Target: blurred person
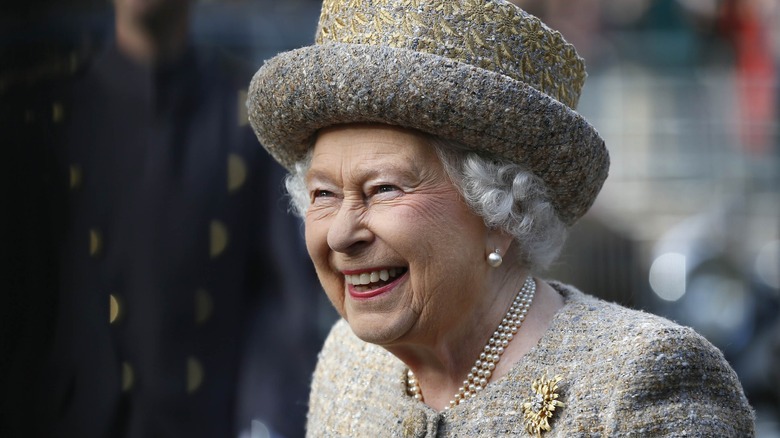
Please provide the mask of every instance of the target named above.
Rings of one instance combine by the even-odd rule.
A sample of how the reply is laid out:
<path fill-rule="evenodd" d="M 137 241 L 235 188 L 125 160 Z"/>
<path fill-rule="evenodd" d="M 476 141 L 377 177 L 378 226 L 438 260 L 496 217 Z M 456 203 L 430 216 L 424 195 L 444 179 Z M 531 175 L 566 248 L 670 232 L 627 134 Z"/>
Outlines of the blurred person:
<path fill-rule="evenodd" d="M 735 374 L 719 350 L 695 332 L 665 319 L 602 301 L 559 282 L 542 280 L 534 274 L 555 260 L 569 228 L 589 210 L 608 174 L 609 158 L 602 138 L 575 109 L 586 74 L 582 60 L 562 36 L 523 10 L 503 0 L 428 1 L 324 1 L 315 44 L 280 54 L 265 63 L 254 77 L 249 90 L 250 121 L 265 149 L 291 172 L 286 183 L 298 212 L 304 215 L 307 248 L 325 292 L 343 319 L 334 326 L 319 358 L 312 385 L 307 428 L 308 436 L 485 436 L 753 436 L 753 414 Z"/>
<path fill-rule="evenodd" d="M 759 157 L 766 157 L 775 151 L 774 127 L 777 122 L 777 53 L 773 47 L 777 24 L 778 5 L 773 1 L 751 0 L 725 0 L 721 6 L 719 26 L 723 34 L 731 41 L 735 56 L 736 84 L 739 124 L 739 140 L 745 151 Z"/>
<path fill-rule="evenodd" d="M 302 436 L 308 384 L 321 338 L 314 328 L 317 289 L 310 263 L 305 259 L 298 221 L 287 213 L 281 190 L 282 168 L 261 151 L 245 117 L 245 88 L 253 71 L 220 52 L 191 45 L 189 31 L 191 0 L 114 0 L 115 35 L 100 54 L 69 82 L 52 87 L 52 107 L 60 130 L 47 134 L 52 162 L 54 268 L 58 277 L 48 299 L 36 299 L 52 328 L 46 340 L 15 356 L 13 369 L 21 374 L 3 403 L 2 434 L 6 436 L 117 437 L 185 436 L 190 437 L 228 437 L 250 429 L 253 418 L 263 422 L 273 436 Z M 45 360 L 45 365 L 31 364 L 33 378 L 23 377 L 26 360 Z"/>

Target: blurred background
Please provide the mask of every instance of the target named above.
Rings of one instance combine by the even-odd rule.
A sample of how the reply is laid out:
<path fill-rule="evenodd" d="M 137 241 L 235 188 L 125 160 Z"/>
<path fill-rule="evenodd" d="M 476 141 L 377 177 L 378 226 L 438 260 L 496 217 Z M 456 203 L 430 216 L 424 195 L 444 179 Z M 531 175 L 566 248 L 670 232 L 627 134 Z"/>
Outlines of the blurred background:
<path fill-rule="evenodd" d="M 780 1 L 771 0 L 515 0 L 520 5 L 562 33 L 586 60 L 589 76 L 578 109 L 603 135 L 612 159 L 610 175 L 592 211 L 573 228 L 562 258 L 547 275 L 608 299 L 665 316 L 696 329 L 721 349 L 737 372 L 758 415 L 758 437 L 780 437 L 780 86 Z M 80 75 L 114 36 L 114 8 L 109 0 L 55 0 L 32 2 L 5 2 L 0 11 L 0 97 L 3 101 L 3 135 L 33 126 L 39 132 L 58 120 L 58 107 L 45 99 L 49 84 Z M 194 46 L 215 47 L 255 69 L 275 53 L 311 43 L 321 3 L 313 0 L 203 0 L 192 2 L 190 34 Z M 16 200 L 30 162 L 5 160 L 8 199 Z M 334 317 L 321 302 L 308 311 L 317 336 L 322 336 Z M 20 334 L 19 323 L 3 332 L 8 337 Z M 12 343 L 4 341 L 6 350 L 13 353 Z M 251 413 L 238 420 L 246 425 Z M 305 355 L 311 363 L 313 347 Z"/>

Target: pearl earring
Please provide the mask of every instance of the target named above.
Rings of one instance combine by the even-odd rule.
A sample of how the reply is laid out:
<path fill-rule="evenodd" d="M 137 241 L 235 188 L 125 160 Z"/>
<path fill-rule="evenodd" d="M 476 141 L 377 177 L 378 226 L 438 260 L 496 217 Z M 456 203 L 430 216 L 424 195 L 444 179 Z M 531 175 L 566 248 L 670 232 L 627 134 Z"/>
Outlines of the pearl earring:
<path fill-rule="evenodd" d="M 489 254 L 487 258 L 487 262 L 491 267 L 495 268 L 499 267 L 502 263 L 503 259 L 500 253 L 501 252 L 499 249 L 495 249 L 494 251 Z"/>

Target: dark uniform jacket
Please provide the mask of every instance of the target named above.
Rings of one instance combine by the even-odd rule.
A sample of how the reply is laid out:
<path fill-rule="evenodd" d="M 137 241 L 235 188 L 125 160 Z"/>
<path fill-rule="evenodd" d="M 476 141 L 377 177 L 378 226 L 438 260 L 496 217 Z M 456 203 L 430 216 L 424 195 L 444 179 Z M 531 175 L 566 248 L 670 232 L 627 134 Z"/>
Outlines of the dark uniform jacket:
<path fill-rule="evenodd" d="M 291 437 L 301 433 L 309 377 L 319 345 L 309 312 L 314 301 L 296 295 L 318 296 L 302 246 L 299 223 L 289 214 L 281 192 L 282 169 L 262 150 L 245 121 L 244 90 L 251 76 L 221 55 L 191 49 L 173 62 L 153 68 L 136 65 L 110 46 L 71 84 L 53 93 L 52 110 L 59 129 L 51 140 L 52 249 L 56 290 L 51 292 L 51 329 L 42 345 L 40 376 L 31 399 L 36 415 L 28 430 L 68 437 L 233 436 L 250 421 L 238 418 L 239 376 L 248 376 L 258 393 L 243 398 L 256 405 L 242 411 L 269 421 L 268 426 Z M 267 383 L 284 381 L 284 388 Z"/>

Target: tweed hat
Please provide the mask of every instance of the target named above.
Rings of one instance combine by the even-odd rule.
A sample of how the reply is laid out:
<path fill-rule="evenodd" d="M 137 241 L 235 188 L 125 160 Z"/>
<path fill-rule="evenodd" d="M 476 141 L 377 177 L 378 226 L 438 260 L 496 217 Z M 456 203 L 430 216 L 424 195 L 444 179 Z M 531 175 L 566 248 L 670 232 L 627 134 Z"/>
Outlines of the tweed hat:
<path fill-rule="evenodd" d="M 249 120 L 260 142 L 277 161 L 290 170 L 304 157 L 317 130 L 332 125 L 362 122 L 384 123 L 418 130 L 462 143 L 477 152 L 519 163 L 540 177 L 548 186 L 556 212 L 564 223 L 571 225 L 591 207 L 607 176 L 610 157 L 598 132 L 575 110 L 586 75 L 583 61 L 561 35 L 521 9 L 505 0 L 324 0 L 314 45 L 279 54 L 264 63 L 251 82 L 248 98 Z"/>

